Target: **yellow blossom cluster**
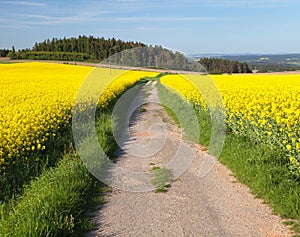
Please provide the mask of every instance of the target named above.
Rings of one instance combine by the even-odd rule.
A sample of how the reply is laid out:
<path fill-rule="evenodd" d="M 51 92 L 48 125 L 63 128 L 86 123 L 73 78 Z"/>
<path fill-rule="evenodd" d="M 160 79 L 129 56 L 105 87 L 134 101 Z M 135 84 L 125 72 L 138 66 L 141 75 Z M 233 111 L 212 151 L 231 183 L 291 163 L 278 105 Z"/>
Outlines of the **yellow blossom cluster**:
<path fill-rule="evenodd" d="M 13 64 L 0 64 L 0 168 L 0 172 L 5 170 L 8 165 L 13 165 L 16 159 L 30 159 L 31 154 L 47 149 L 47 142 L 50 138 L 54 138 L 59 130 L 64 129 L 70 122 L 72 115 L 72 109 L 77 92 L 85 78 L 93 71 L 93 67 L 48 63 L 17 63 Z M 120 75 L 111 85 L 109 85 L 99 100 L 100 107 L 104 107 L 119 94 L 123 92 L 126 88 L 145 76 L 149 75 L 149 72 L 142 72 L 132 71 L 132 73 L 125 73 L 125 78 L 121 75 L 126 71 L 122 70 L 113 70 L 102 68 L 100 70 L 105 76 Z M 100 77 L 99 80 L 106 80 Z"/>
<path fill-rule="evenodd" d="M 234 132 L 256 139 L 271 146 L 278 148 L 284 151 L 293 163 L 300 162 L 300 74 L 247 74 L 243 75 L 239 74 L 237 75 L 214 75 L 210 76 L 192 75 L 169 75 L 161 78 L 161 83 L 177 91 L 181 94 L 188 100 L 203 106 L 207 105 L 205 97 L 205 89 L 211 80 L 216 86 L 220 93 L 226 110 L 227 122 Z"/>

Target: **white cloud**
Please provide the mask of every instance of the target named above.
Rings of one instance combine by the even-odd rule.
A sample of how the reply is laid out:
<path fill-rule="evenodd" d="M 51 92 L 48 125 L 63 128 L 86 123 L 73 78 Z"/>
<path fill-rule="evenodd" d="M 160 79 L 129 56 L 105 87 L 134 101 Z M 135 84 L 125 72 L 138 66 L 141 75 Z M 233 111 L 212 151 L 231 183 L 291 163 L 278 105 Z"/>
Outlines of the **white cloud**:
<path fill-rule="evenodd" d="M 119 17 L 115 18 L 104 18 L 100 20 L 109 21 L 113 21 L 132 22 L 146 22 L 144 21 L 151 22 L 177 22 L 182 21 L 180 22 L 194 21 L 192 22 L 199 21 L 218 21 L 231 20 L 231 18 L 215 17 Z"/>
<path fill-rule="evenodd" d="M 47 5 L 44 3 L 39 2 L 25 1 L 2 1 L 2 4 L 20 5 L 27 6 L 35 6 L 39 7 Z"/>
<path fill-rule="evenodd" d="M 17 14 L 16 16 L 23 18 L 23 24 L 28 25 L 52 25 L 63 24 L 83 22 L 184 22 L 207 21 L 224 21 L 231 20 L 231 18 L 215 17 L 114 17 L 110 16 L 104 17 L 91 16 L 84 14 L 79 15 L 63 16 L 54 16 L 35 14 Z"/>
<path fill-rule="evenodd" d="M 249 7 L 254 8 L 258 8 L 279 7 L 290 6 L 294 4 L 300 5 L 298 0 L 263 0 L 265 1 L 257 0 L 188 0 L 184 1 L 178 0 L 173 0 L 171 5 L 169 0 L 159 0 L 161 1 L 155 3 L 157 7 L 162 6 L 177 7 L 218 7 L 223 8 L 221 7 L 228 8 L 245 8 Z"/>
<path fill-rule="evenodd" d="M 257 8 L 266 7 L 277 7 L 294 3 L 300 3 L 296 0 L 263 0 L 265 1 L 257 0 L 208 0 L 206 1 L 201 2 L 197 2 L 204 5 L 202 6 L 206 6 L 225 7 L 253 7 Z M 192 2 L 196 3 L 193 1 L 192 1 Z"/>
<path fill-rule="evenodd" d="M 16 20 L 5 18 L 0 18 L 0 29 L 15 29 L 26 28 L 30 28 L 30 26 L 27 26 L 23 24 L 23 23 Z"/>
<path fill-rule="evenodd" d="M 175 30 L 179 30 L 179 28 L 173 27 L 138 27 L 134 29 L 137 29 L 135 30 L 144 31 L 168 31 Z"/>

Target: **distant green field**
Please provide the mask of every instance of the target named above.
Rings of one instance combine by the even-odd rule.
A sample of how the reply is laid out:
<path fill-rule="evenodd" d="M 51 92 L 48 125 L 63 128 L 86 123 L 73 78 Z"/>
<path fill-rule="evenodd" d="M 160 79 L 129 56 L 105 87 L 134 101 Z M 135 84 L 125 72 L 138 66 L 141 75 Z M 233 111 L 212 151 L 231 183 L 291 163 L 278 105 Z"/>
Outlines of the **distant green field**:
<path fill-rule="evenodd" d="M 300 67 L 300 62 L 292 62 L 289 64 L 295 65 Z"/>
<path fill-rule="evenodd" d="M 21 62 L 11 61 L 1 61 L 0 59 L 0 64 L 8 64 L 19 63 Z"/>

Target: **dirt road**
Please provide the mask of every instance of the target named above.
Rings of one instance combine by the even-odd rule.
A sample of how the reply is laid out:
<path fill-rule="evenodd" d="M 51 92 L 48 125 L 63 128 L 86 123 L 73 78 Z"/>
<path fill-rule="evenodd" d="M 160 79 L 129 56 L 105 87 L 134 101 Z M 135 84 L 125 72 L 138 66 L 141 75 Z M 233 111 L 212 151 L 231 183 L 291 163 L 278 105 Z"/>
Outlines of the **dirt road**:
<path fill-rule="evenodd" d="M 157 193 L 153 191 L 143 192 L 131 192 L 114 189 L 106 198 L 106 203 L 98 211 L 93 214 L 93 220 L 96 224 L 96 230 L 86 236 L 198 236 L 267 236 L 292 236 L 287 227 L 282 224 L 282 220 L 278 216 L 272 215 L 270 208 L 252 195 L 247 187 L 237 182 L 228 169 L 217 162 L 212 171 L 205 178 L 200 178 L 198 174 L 204 152 L 197 150 L 197 146 L 187 143 L 191 152 L 197 152 L 194 160 L 184 174 L 174 181 L 165 193 Z M 143 106 L 144 110 L 137 110 L 132 117 L 129 130 L 131 136 L 122 148 L 125 152 L 121 153 L 116 165 L 120 167 L 132 171 L 141 171 L 145 173 L 149 172 L 153 166 L 163 166 L 173 157 L 182 138 L 180 131 L 176 125 L 172 122 L 160 104 L 149 102 Z M 126 151 L 130 151 L 132 144 L 140 143 L 142 145 L 161 136 L 149 131 L 152 124 L 161 124 L 168 132 L 163 148 L 157 153 L 149 157 L 136 157 L 126 153 Z M 153 87 L 150 94 L 151 101 L 158 99 L 155 87 Z"/>

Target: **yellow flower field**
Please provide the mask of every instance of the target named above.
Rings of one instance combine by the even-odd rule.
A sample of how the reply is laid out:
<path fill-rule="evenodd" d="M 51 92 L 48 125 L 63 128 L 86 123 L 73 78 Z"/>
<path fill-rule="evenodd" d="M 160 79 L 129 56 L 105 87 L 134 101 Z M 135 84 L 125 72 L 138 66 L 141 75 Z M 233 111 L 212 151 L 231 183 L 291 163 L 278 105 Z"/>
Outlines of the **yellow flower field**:
<path fill-rule="evenodd" d="M 92 67 L 71 65 L 44 63 L 19 63 L 15 64 L 0 64 L 0 167 L 3 172 L 8 165 L 12 165 L 17 159 L 30 159 L 30 154 L 47 149 L 47 142 L 51 137 L 55 137 L 58 131 L 69 124 L 72 114 L 72 109 L 75 97 L 78 90 L 83 81 L 93 69 Z M 109 86 L 107 88 L 99 100 L 99 107 L 103 108 L 113 99 L 127 88 L 143 77 L 148 76 L 155 76 L 156 74 L 148 72 L 144 72 L 132 71 L 121 76 Z M 102 73 L 100 80 L 106 80 L 106 77 L 117 77 L 126 71 L 103 69 L 96 69 Z"/>
<path fill-rule="evenodd" d="M 212 78 L 220 92 L 226 110 L 227 122 L 234 132 L 254 138 L 271 146 L 282 149 L 287 155 L 294 166 L 300 168 L 300 85 L 300 75 L 261 75 L 249 74 L 247 75 L 215 75 L 209 76 Z M 204 99 L 195 88 L 192 83 L 199 85 L 205 85 L 206 76 L 192 75 L 184 75 L 184 77 L 176 75 L 170 75 L 161 78 L 162 84 L 166 85 L 182 94 L 188 100 L 200 105 L 206 106 Z"/>

